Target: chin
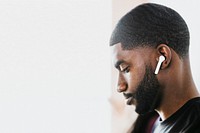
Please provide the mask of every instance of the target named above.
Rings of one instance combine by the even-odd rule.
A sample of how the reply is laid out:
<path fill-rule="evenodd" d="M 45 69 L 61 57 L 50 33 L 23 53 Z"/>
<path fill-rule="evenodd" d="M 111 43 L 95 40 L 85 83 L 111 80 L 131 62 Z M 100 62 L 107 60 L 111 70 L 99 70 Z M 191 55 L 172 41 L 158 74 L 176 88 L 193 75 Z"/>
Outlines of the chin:
<path fill-rule="evenodd" d="M 137 106 L 135 108 L 135 112 L 139 114 L 139 115 L 143 115 L 149 113 L 149 112 L 153 112 L 155 109 L 154 105 L 153 107 L 148 105 L 140 104 L 136 105 L 138 104 L 134 105 Z"/>

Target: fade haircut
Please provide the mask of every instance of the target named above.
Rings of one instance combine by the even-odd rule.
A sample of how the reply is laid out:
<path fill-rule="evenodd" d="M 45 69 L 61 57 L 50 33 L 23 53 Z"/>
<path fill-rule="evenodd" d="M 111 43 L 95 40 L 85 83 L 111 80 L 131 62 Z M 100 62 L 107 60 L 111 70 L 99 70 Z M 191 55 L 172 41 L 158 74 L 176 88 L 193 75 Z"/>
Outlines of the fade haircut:
<path fill-rule="evenodd" d="M 121 43 L 124 50 L 130 50 L 136 47 L 141 47 L 145 46 L 154 47 L 156 48 L 159 44 L 165 44 L 172 48 L 179 56 L 179 57 L 183 58 L 188 55 L 189 47 L 189 31 L 186 23 L 184 20 L 177 12 L 170 8 L 162 5 L 150 3 L 146 3 L 138 6 L 130 11 L 126 15 L 122 17 L 116 26 L 111 36 L 110 42 L 110 46 L 112 46 L 118 43 Z"/>

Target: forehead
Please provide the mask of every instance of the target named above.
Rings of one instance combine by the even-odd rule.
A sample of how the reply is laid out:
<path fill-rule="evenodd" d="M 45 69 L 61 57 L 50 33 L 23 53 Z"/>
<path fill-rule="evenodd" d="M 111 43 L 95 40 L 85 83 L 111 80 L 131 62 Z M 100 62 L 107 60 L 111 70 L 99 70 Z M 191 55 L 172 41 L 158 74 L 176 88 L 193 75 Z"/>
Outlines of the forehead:
<path fill-rule="evenodd" d="M 112 46 L 112 54 L 113 62 L 115 63 L 120 60 L 127 61 L 133 60 L 138 61 L 146 60 L 146 59 L 148 60 L 150 55 L 153 51 L 152 52 L 153 48 L 147 47 L 137 47 L 131 50 L 125 50 L 121 47 L 121 43 L 119 43 Z"/>

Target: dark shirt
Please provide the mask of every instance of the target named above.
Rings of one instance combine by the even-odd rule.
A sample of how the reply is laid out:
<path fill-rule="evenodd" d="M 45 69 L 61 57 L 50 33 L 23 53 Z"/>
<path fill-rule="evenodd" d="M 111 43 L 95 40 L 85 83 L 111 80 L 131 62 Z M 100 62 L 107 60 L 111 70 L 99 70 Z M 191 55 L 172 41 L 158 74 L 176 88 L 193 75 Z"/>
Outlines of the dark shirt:
<path fill-rule="evenodd" d="M 156 128 L 155 127 L 154 133 L 200 133 L 200 97 L 198 97 L 190 100 L 185 104 L 177 111 L 164 121 L 160 121 L 160 122 Z"/>
<path fill-rule="evenodd" d="M 156 111 L 152 111 L 154 112 L 150 112 L 146 114 L 142 115 L 138 115 L 138 116 L 133 126 L 133 128 L 131 132 L 132 133 L 151 133 L 153 128 L 154 128 L 154 124 L 157 119 L 159 116 Z"/>

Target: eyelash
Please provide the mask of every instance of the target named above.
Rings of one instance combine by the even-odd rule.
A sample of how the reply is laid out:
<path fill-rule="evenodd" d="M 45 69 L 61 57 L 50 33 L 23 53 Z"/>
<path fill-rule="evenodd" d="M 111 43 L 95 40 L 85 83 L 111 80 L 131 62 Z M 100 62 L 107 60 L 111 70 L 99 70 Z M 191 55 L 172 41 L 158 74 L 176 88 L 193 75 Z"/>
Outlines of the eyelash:
<path fill-rule="evenodd" d="M 130 71 L 129 68 L 130 67 L 127 67 L 121 71 L 124 73 L 128 73 Z"/>

